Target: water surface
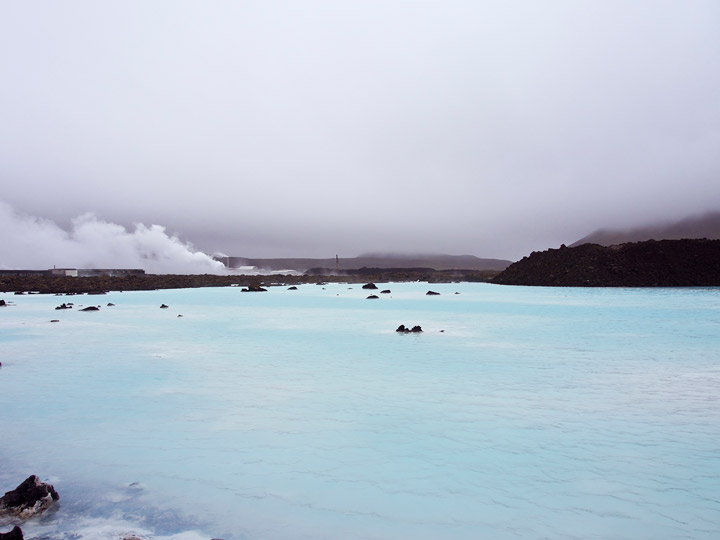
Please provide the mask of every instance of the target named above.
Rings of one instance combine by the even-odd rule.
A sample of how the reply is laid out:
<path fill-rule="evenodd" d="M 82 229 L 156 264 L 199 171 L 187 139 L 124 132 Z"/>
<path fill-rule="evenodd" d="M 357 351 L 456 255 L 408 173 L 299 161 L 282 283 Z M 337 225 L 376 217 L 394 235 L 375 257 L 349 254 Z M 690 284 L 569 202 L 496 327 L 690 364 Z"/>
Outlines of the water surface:
<path fill-rule="evenodd" d="M 0 411 L 0 492 L 12 489 L 31 472 L 54 483 L 62 502 L 51 516 L 25 524 L 26 538 L 116 538 L 130 530 L 174 538 L 277 539 L 515 539 L 519 538 L 590 539 L 720 538 L 720 289 L 580 289 L 503 287 L 484 284 L 377 284 L 393 292 L 374 301 L 356 284 L 303 285 L 296 292 L 275 286 L 265 293 L 243 293 L 238 287 L 113 293 L 103 296 L 1 296 L 16 304 L 0 309 Z M 55 306 L 65 301 L 101 305 L 99 312 L 54 311 Z M 423 334 L 398 335 L 394 330 L 399 324 L 423 326 Z M 426 297 L 429 287 L 443 294 Z"/>

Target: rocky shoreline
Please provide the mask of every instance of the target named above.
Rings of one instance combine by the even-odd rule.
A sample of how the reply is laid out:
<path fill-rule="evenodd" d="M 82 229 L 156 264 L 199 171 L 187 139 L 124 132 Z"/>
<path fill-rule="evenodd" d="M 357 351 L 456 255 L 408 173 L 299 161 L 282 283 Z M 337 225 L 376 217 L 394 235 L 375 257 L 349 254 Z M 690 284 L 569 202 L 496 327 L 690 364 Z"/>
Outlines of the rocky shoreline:
<path fill-rule="evenodd" d="M 509 285 L 571 287 L 673 287 L 720 286 L 720 240 L 695 239 L 635 242 L 605 247 L 597 244 L 585 244 L 575 247 L 564 247 L 536 252 L 511 265 L 491 281 L 495 283 Z"/>
<path fill-rule="evenodd" d="M 124 291 L 238 286 L 250 289 L 276 285 L 294 285 L 324 282 L 363 283 L 368 281 L 391 282 L 425 281 L 432 283 L 489 281 L 499 272 L 495 271 L 461 270 L 405 269 L 372 269 L 364 268 L 338 275 L 307 274 L 303 275 L 268 275 L 154 274 L 119 276 L 76 277 L 40 275 L 27 276 L 5 275 L 0 276 L 0 292 L 30 292 L 48 294 L 100 294 L 111 291 Z"/>

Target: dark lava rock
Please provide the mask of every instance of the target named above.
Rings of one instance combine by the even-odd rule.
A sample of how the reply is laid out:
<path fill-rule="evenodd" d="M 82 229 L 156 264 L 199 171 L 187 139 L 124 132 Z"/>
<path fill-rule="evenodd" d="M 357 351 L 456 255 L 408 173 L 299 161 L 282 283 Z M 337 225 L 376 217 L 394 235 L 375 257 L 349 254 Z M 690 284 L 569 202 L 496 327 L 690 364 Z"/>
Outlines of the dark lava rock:
<path fill-rule="evenodd" d="M 55 308 L 55 310 L 59 310 L 72 309 L 72 305 L 69 305 L 65 303 L 63 303 Z"/>
<path fill-rule="evenodd" d="M 4 496 L 0 498 L 0 514 L 8 514 L 21 519 L 27 519 L 43 512 L 55 501 L 59 500 L 59 496 L 53 486 L 40 481 L 36 475 L 31 475 L 14 490 L 6 492 Z"/>
<path fill-rule="evenodd" d="M 378 299 L 380 298 L 376 295 L 370 295 L 365 299 Z"/>
<path fill-rule="evenodd" d="M 575 286 L 598 287 L 604 286 L 635 287 L 720 286 L 720 240 L 693 239 L 636 242 L 605 247 L 597 244 L 583 244 L 576 247 L 564 247 L 534 253 L 511 265 L 493 279 L 494 283 L 509 285 L 552 286 Z"/>
<path fill-rule="evenodd" d="M 115 304 L 113 303 L 108 303 L 107 306 L 110 307 L 115 306 Z"/>
<path fill-rule="evenodd" d="M 430 290 L 428 291 L 427 291 L 426 295 L 440 295 L 440 293 Z"/>
<path fill-rule="evenodd" d="M 241 292 L 267 292 L 267 289 L 264 288 L 258 285 L 250 285 L 247 287 L 242 289 Z"/>
<path fill-rule="evenodd" d="M 374 290 L 378 288 L 374 283 L 367 283 L 362 286 L 362 289 L 370 290 Z"/>
<path fill-rule="evenodd" d="M 169 308 L 169 306 L 163 303 L 163 305 L 162 303 L 160 307 L 161 309 L 165 309 Z"/>
<path fill-rule="evenodd" d="M 14 295 L 25 295 L 25 292 L 23 291 L 18 291 L 14 292 Z"/>
<path fill-rule="evenodd" d="M 387 289 L 380 291 L 381 294 L 390 294 L 391 292 L 391 290 Z"/>
<path fill-rule="evenodd" d="M 0 306 L 6 306 L 7 304 L 5 300 L 0 300 Z"/>
<path fill-rule="evenodd" d="M 423 331 L 421 327 L 422 326 L 417 325 L 415 326 L 411 329 L 407 328 L 404 324 L 401 324 L 396 330 L 396 332 L 401 333 L 419 333 Z"/>
<path fill-rule="evenodd" d="M 95 306 L 89 306 L 79 310 L 84 312 L 89 311 L 99 311 L 99 307 Z"/>
<path fill-rule="evenodd" d="M 292 286 L 287 289 L 288 290 L 297 290 L 299 289 L 295 286 Z"/>
<path fill-rule="evenodd" d="M 10 532 L 4 533 L 0 533 L 0 540 L 24 540 L 22 531 L 19 526 L 14 526 Z"/>
<path fill-rule="evenodd" d="M 49 321 L 52 323 L 60 322 L 59 320 L 55 319 Z"/>

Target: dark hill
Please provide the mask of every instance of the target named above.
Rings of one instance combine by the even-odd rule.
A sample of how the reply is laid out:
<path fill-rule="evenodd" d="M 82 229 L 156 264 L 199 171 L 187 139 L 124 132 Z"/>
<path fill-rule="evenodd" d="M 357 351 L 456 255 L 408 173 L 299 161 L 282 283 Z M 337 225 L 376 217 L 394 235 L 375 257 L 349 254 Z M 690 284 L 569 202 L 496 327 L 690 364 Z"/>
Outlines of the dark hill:
<path fill-rule="evenodd" d="M 606 247 L 596 244 L 585 244 L 575 247 L 563 247 L 540 252 L 535 252 L 510 266 L 493 279 L 494 283 L 510 285 L 555 286 L 604 286 L 633 287 L 720 286 L 720 240 L 694 239 L 683 239 L 629 243 Z"/>

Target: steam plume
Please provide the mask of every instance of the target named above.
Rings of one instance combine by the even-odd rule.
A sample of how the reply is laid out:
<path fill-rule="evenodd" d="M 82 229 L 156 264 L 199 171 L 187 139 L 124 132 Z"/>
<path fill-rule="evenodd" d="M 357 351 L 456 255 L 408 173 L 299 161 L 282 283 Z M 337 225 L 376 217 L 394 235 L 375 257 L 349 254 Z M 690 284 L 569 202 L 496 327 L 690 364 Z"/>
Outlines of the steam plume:
<path fill-rule="evenodd" d="M 194 251 L 191 245 L 182 241 L 176 236 L 168 234 L 163 226 L 136 223 L 133 232 L 118 224 L 101 220 L 91 213 L 86 213 L 73 219 L 71 229 L 66 231 L 51 220 L 19 213 L 6 203 L 0 200 L 0 269 L 45 269 L 55 267 L 80 268 L 141 268 L 150 273 L 178 273 L 183 274 L 210 273 L 217 274 L 226 272 L 224 266 L 203 252 Z"/>

